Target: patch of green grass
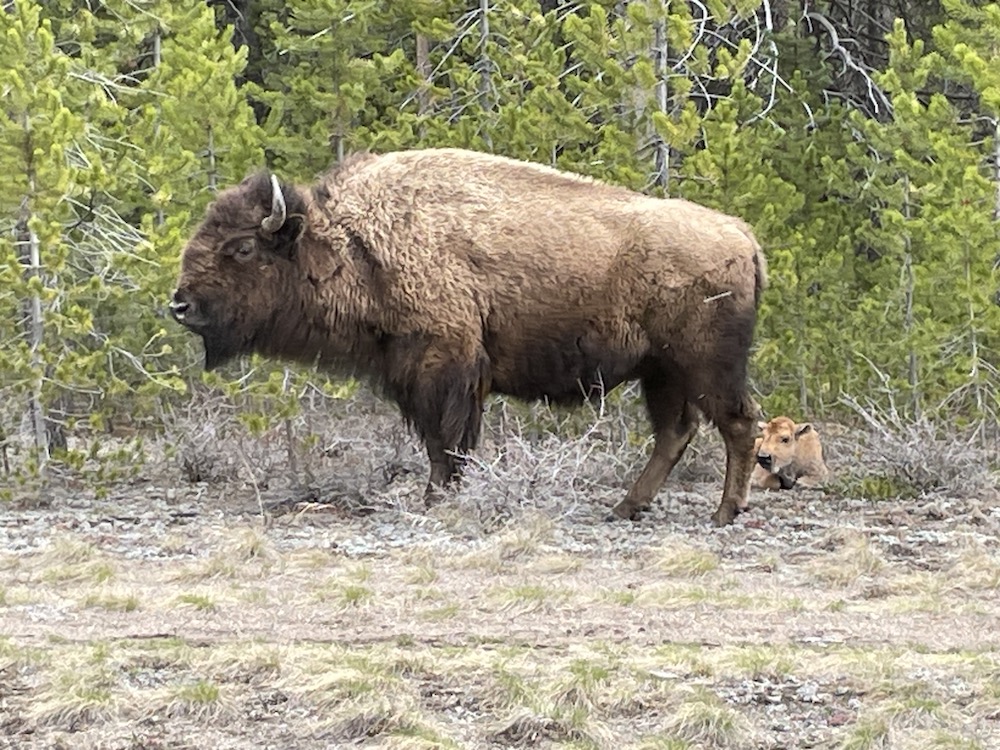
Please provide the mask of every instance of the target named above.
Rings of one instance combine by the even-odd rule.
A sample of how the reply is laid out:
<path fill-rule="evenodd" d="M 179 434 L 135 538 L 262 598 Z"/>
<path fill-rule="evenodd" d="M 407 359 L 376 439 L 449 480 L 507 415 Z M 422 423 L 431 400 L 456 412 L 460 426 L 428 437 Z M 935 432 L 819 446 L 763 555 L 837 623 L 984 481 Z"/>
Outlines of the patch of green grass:
<path fill-rule="evenodd" d="M 558 575 L 578 571 L 583 565 L 583 561 L 577 556 L 566 554 L 558 555 L 547 555 L 540 558 L 531 565 L 531 570 L 538 573 L 548 575 Z"/>
<path fill-rule="evenodd" d="M 564 710 L 582 710 L 588 713 L 594 710 L 599 702 L 601 694 L 607 690 L 614 670 L 607 664 L 585 659 L 575 659 L 568 666 L 569 676 L 560 680 L 552 698 L 552 704 Z"/>
<path fill-rule="evenodd" d="M 498 587 L 492 594 L 502 602 L 501 608 L 505 610 L 510 609 L 516 609 L 527 612 L 533 612 L 556 604 L 563 601 L 567 598 L 567 592 L 533 584 L 524 584 L 506 587 Z"/>
<path fill-rule="evenodd" d="M 639 750 L 695 750 L 695 747 L 689 741 L 677 738 L 666 738 L 653 736 L 644 738 L 639 745 Z"/>
<path fill-rule="evenodd" d="M 115 578 L 115 569 L 111 562 L 106 560 L 88 560 L 81 562 L 73 562 L 66 564 L 49 567 L 42 574 L 42 580 L 47 583 L 86 582 L 97 584 L 105 583 Z"/>
<path fill-rule="evenodd" d="M 217 608 L 215 603 L 208 595 L 189 593 L 185 593 L 177 596 L 175 600 L 178 604 L 192 607 L 197 610 L 202 611 L 213 611 Z"/>
<path fill-rule="evenodd" d="M 869 538 L 855 532 L 837 532 L 831 541 L 839 547 L 836 551 L 815 559 L 809 567 L 814 577 L 824 582 L 835 585 L 846 585 L 854 582 L 863 576 L 874 576 L 884 569 L 885 561 L 872 547 Z"/>
<path fill-rule="evenodd" d="M 103 716 L 108 716 L 115 706 L 116 698 L 114 691 L 115 683 L 114 677 L 101 658 L 62 666 L 50 680 L 37 689 L 30 704 L 29 715 L 40 724 L 54 726 L 64 726 L 93 721 Z"/>
<path fill-rule="evenodd" d="M 406 582 L 413 585 L 426 585 L 435 582 L 439 577 L 438 572 L 428 565 L 419 565 L 410 571 L 405 578 Z"/>
<path fill-rule="evenodd" d="M 633 605 L 637 602 L 639 595 L 635 590 L 627 589 L 620 589 L 618 590 L 608 590 L 601 593 L 601 598 L 614 604 L 625 607 Z"/>
<path fill-rule="evenodd" d="M 364 583 L 370 580 L 372 573 L 371 566 L 366 563 L 360 563 L 349 568 L 346 575 L 352 580 L 358 583 Z"/>
<path fill-rule="evenodd" d="M 139 598 L 134 594 L 90 593 L 81 601 L 81 607 L 100 609 L 108 611 L 127 612 L 131 612 L 136 611 L 139 607 Z"/>
<path fill-rule="evenodd" d="M 861 476 L 844 475 L 833 480 L 828 484 L 828 490 L 837 496 L 858 498 L 877 501 L 886 500 L 911 499 L 920 495 L 922 489 L 899 476 L 884 474 L 875 473 Z"/>
<path fill-rule="evenodd" d="M 343 605 L 355 607 L 369 603 L 374 597 L 374 592 L 368 587 L 358 584 L 348 584 L 343 586 L 340 592 L 340 600 Z"/>
<path fill-rule="evenodd" d="M 227 555 L 219 553 L 189 565 L 174 574 L 171 580 L 181 582 L 194 582 L 220 578 L 232 579 L 238 576 L 239 569 L 235 560 Z"/>
<path fill-rule="evenodd" d="M 535 692 L 524 677 L 504 663 L 495 665 L 492 675 L 496 688 L 494 701 L 498 707 L 508 707 L 529 704 L 535 701 Z"/>
<path fill-rule="evenodd" d="M 870 716 L 861 718 L 855 725 L 850 728 L 838 746 L 838 750 L 883 750 L 889 746 L 890 725 L 884 716 Z"/>
<path fill-rule="evenodd" d="M 0 659 L 7 665 L 39 668 L 51 664 L 53 651 L 51 649 L 17 645 L 9 637 L 0 637 Z"/>
<path fill-rule="evenodd" d="M 921 746 L 927 750 L 987 750 L 987 746 L 980 741 L 955 734 L 948 731 L 939 729 L 932 732 L 926 738 Z"/>
<path fill-rule="evenodd" d="M 733 654 L 731 661 L 732 665 L 742 674 L 752 677 L 764 677 L 781 678 L 794 674 L 799 666 L 798 661 L 790 650 L 778 647 L 762 646 L 746 646 Z"/>
<path fill-rule="evenodd" d="M 262 587 L 252 587 L 239 590 L 239 597 L 240 601 L 252 604 L 266 604 L 269 600 L 269 594 L 267 589 Z"/>
<path fill-rule="evenodd" d="M 195 682 L 184 684 L 176 688 L 174 694 L 176 699 L 188 704 L 201 705 L 206 705 L 213 704 L 219 701 L 221 696 L 221 691 L 219 685 L 212 681 L 204 679 L 198 679 Z"/>
<path fill-rule="evenodd" d="M 656 671 L 674 672 L 686 677 L 694 676 L 699 677 L 712 677 L 715 673 L 715 667 L 705 656 L 704 650 L 700 646 L 683 644 L 668 644 L 656 648 L 654 653 L 656 661 Z"/>
<path fill-rule="evenodd" d="M 704 575 L 719 568 L 720 561 L 717 555 L 709 550 L 695 547 L 679 542 L 672 542 L 668 541 L 661 549 L 654 560 L 653 566 L 657 570 L 669 576 L 676 577 L 695 577 Z"/>
<path fill-rule="evenodd" d="M 454 602 L 440 607 L 432 608 L 422 611 L 420 614 L 421 619 L 432 621 L 438 621 L 451 619 L 458 615 L 461 609 L 459 604 Z"/>
<path fill-rule="evenodd" d="M 743 714 L 729 706 L 710 691 L 704 688 L 696 688 L 677 706 L 667 720 L 664 737 L 686 741 L 695 745 L 714 748 L 720 750 L 750 748 L 755 746 L 753 726 Z"/>
<path fill-rule="evenodd" d="M 405 745 L 406 749 L 420 750 L 424 748 L 432 750 L 462 747 L 453 740 L 443 735 L 435 729 L 419 721 L 402 722 L 399 726 L 386 733 L 390 736 L 405 738 Z"/>
<path fill-rule="evenodd" d="M 544 587 L 530 584 L 515 586 L 511 587 L 506 591 L 506 596 L 515 601 L 544 601 L 549 595 L 549 591 Z"/>
<path fill-rule="evenodd" d="M 43 553 L 43 560 L 48 563 L 55 564 L 71 565 L 89 561 L 97 555 L 97 549 L 93 544 L 67 536 L 61 536 L 53 540 L 51 544 Z"/>

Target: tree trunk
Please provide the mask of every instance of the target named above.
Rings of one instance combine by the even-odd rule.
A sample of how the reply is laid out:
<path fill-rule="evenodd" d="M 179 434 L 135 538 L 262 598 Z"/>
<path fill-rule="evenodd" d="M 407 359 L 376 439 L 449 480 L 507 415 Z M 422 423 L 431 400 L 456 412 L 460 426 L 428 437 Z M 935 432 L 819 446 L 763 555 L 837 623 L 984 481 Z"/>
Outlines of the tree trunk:
<path fill-rule="evenodd" d="M 420 83 L 417 98 L 419 115 L 426 115 L 430 109 L 430 103 L 431 69 L 429 57 L 429 41 L 426 35 L 417 32 L 416 37 L 415 67 L 420 79 Z"/>
<path fill-rule="evenodd" d="M 39 459 L 40 466 L 43 468 L 49 457 L 49 444 L 42 390 L 45 369 L 40 352 L 44 337 L 44 323 L 41 296 L 35 292 L 24 303 L 25 325 L 31 352 L 30 360 L 33 377 L 28 405 L 34 443 Z M 27 196 L 22 202 L 19 224 L 20 230 L 18 239 L 19 257 L 25 270 L 24 274 L 26 279 L 41 278 L 41 260 L 39 240 L 35 232 L 29 226 L 31 215 L 29 200 Z M 34 176 L 29 174 L 29 191 L 34 192 Z M 25 129 L 31 128 L 27 118 L 25 118 Z"/>
<path fill-rule="evenodd" d="M 666 29 L 666 17 L 656 20 L 654 27 L 654 63 L 657 81 L 655 90 L 657 107 L 661 113 L 667 114 L 668 108 L 668 87 L 667 83 L 668 67 L 668 43 Z M 670 165 L 670 145 L 657 133 L 655 158 L 656 174 L 655 184 L 662 188 L 665 195 L 669 195 Z M 665 16 L 669 9 L 669 0 L 664 0 L 662 7 Z"/>
<path fill-rule="evenodd" d="M 480 105 L 485 113 L 493 110 L 493 103 L 490 95 L 491 85 L 491 76 L 493 69 L 493 63 L 488 54 L 488 43 L 490 35 L 489 16 L 489 0 L 479 0 L 480 49 L 480 56 L 476 66 L 480 75 L 479 86 L 479 92 Z M 493 145 L 489 130 L 485 130 L 482 135 L 487 147 L 492 151 Z"/>
<path fill-rule="evenodd" d="M 912 258 L 910 238 L 908 232 L 904 237 L 905 252 L 903 261 L 904 291 L 904 329 L 909 340 L 912 335 L 914 326 L 914 317 L 913 306 L 915 287 L 915 277 Z M 918 419 L 920 414 L 920 403 L 918 359 L 912 340 L 910 340 L 907 357 L 908 365 L 907 377 L 911 392 L 911 405 L 914 419 Z M 910 188 L 908 177 L 904 176 L 904 186 L 903 209 L 904 216 L 907 220 L 911 219 Z"/>

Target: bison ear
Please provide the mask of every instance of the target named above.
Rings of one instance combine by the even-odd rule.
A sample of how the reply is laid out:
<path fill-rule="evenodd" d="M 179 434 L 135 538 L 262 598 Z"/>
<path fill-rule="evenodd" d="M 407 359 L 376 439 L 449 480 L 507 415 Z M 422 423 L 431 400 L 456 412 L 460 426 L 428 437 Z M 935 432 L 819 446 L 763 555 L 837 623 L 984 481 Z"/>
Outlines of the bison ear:
<path fill-rule="evenodd" d="M 804 423 L 796 426 L 795 432 L 795 436 L 799 437 L 812 431 L 814 427 L 809 423 Z"/>

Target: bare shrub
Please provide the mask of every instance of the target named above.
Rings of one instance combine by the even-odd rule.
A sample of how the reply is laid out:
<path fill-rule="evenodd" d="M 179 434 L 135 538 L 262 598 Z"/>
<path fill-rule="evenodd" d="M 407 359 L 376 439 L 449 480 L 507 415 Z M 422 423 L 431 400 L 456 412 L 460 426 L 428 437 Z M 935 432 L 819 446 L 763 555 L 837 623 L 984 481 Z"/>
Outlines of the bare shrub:
<path fill-rule="evenodd" d="M 395 408 L 364 388 L 345 398 L 318 397 L 318 403 L 303 403 L 300 415 L 278 420 L 261 432 L 250 430 L 241 414 L 241 406 L 218 392 L 201 389 L 181 408 L 165 416 L 167 451 L 174 469 L 188 482 L 237 482 L 254 488 L 264 510 L 330 506 L 353 515 L 385 510 L 425 515 L 423 492 L 427 479 L 427 458 L 419 440 L 405 429 Z M 485 410 L 481 446 L 467 457 L 463 481 L 431 515 L 449 525 L 470 526 L 473 533 L 497 531 L 532 509 L 552 518 L 591 517 L 617 502 L 644 462 L 653 444 L 638 385 L 631 384 L 583 408 L 563 409 L 542 403 L 526 404 L 503 398 L 490 399 Z M 997 445 L 985 439 L 982 426 L 965 430 L 924 419 L 906 419 L 900 412 L 847 398 L 842 401 L 858 416 L 863 427 L 838 430 L 832 424 L 822 430 L 833 475 L 823 488 L 828 494 L 867 499 L 908 498 L 937 494 L 989 496 L 996 488 Z M 670 477 L 661 498 L 688 484 L 721 482 L 725 463 L 722 443 L 711 429 L 700 429 Z"/>
<path fill-rule="evenodd" d="M 853 398 L 845 397 L 840 400 L 856 413 L 868 429 L 853 431 L 847 436 L 833 436 L 828 442 L 833 456 L 837 457 L 831 488 L 839 493 L 876 499 L 922 496 L 932 494 L 948 494 L 954 496 L 978 496 L 995 494 L 997 485 L 996 468 L 1000 455 L 996 441 L 986 438 L 983 425 L 972 425 L 963 429 L 952 423 L 936 423 L 924 416 L 913 419 L 905 418 L 892 402 L 886 409 L 869 402 L 864 404 Z"/>

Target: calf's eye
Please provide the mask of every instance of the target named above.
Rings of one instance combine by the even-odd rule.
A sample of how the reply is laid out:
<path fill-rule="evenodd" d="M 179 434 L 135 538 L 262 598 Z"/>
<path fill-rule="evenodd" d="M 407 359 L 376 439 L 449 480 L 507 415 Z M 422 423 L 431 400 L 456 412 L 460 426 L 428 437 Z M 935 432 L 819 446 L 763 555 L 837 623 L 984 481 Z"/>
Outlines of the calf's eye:
<path fill-rule="evenodd" d="M 781 438 L 781 442 L 784 443 L 788 443 L 790 442 L 790 438 L 788 436 L 784 436 Z"/>

